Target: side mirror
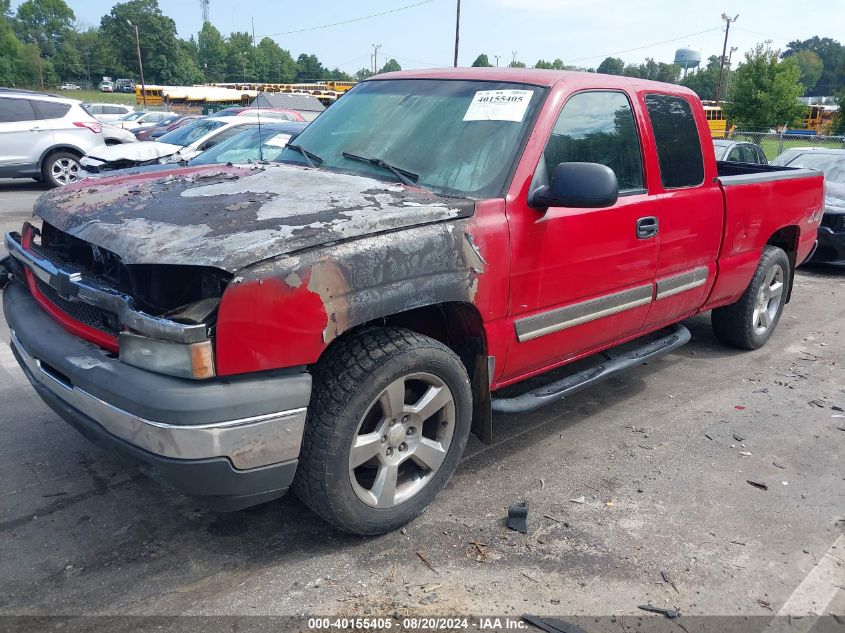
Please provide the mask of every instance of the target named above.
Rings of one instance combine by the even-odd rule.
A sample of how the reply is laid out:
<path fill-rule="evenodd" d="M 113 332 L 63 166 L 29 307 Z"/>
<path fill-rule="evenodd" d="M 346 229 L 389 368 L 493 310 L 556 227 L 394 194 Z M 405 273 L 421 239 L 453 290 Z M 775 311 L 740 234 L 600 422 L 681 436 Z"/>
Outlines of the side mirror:
<path fill-rule="evenodd" d="M 537 188 L 529 195 L 529 206 L 540 209 L 551 207 L 600 208 L 613 206 L 618 198 L 618 184 L 615 174 L 609 167 L 597 163 L 577 162 L 567 162 L 557 164 L 549 184 Z"/>

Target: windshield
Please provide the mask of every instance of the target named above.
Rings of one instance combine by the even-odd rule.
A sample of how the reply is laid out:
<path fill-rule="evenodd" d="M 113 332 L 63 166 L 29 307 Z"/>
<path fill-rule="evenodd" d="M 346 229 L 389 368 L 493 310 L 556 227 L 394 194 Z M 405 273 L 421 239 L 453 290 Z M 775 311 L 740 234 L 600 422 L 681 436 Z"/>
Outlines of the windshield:
<path fill-rule="evenodd" d="M 200 119 L 158 137 L 158 142 L 168 143 L 185 147 L 191 144 L 216 129 L 226 125 L 226 122 L 206 119 Z"/>
<path fill-rule="evenodd" d="M 260 130 L 256 127 L 224 141 L 199 155 L 190 161 L 189 166 L 221 163 L 243 163 L 260 160 L 271 161 L 277 160 L 292 137 L 296 135 L 298 131 L 288 130 L 268 129 L 264 127 Z M 259 138 L 261 142 L 261 149 L 259 152 Z"/>
<path fill-rule="evenodd" d="M 716 160 L 722 160 L 724 157 L 729 146 L 728 145 L 714 144 L 715 156 Z"/>
<path fill-rule="evenodd" d="M 135 120 L 146 114 L 143 112 L 133 112 L 131 113 L 126 115 L 120 120 L 129 121 Z"/>
<path fill-rule="evenodd" d="M 841 155 L 821 154 L 808 153 L 801 154 L 787 164 L 790 167 L 798 167 L 809 168 L 824 171 L 826 181 L 832 181 L 841 184 L 845 184 L 845 152 Z"/>
<path fill-rule="evenodd" d="M 319 167 L 393 180 L 394 176 L 382 167 L 343 156 L 344 153 L 382 160 L 396 168 L 418 175 L 417 184 L 439 193 L 482 198 L 500 196 L 533 116 L 539 104 L 542 89 L 535 86 L 498 82 L 406 79 L 368 81 L 358 85 L 324 112 L 296 139 L 296 144 L 322 159 Z M 286 161 L 307 164 L 306 157 L 288 148 L 281 156 Z"/>

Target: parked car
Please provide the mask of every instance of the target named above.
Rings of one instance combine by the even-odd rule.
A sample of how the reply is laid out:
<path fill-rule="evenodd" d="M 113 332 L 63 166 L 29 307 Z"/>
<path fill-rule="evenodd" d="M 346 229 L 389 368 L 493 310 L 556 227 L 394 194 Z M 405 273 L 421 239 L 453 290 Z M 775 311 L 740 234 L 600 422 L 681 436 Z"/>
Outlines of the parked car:
<path fill-rule="evenodd" d="M 45 94 L 9 89 L 0 89 L 0 176 L 9 178 L 30 177 L 54 187 L 74 183 L 79 177 L 79 161 L 82 156 L 101 147 L 105 147 L 101 124 L 84 110 L 80 101 Z"/>
<path fill-rule="evenodd" d="M 136 142 L 137 140 L 134 134 L 129 131 L 107 123 L 103 123 L 101 124 L 105 145 L 115 145 Z"/>
<path fill-rule="evenodd" d="M 159 130 L 166 131 L 169 125 L 182 117 L 176 113 L 171 113 L 171 115 L 157 122 L 132 129 L 131 133 L 135 136 L 137 140 L 150 140 L 150 136 L 154 130 Z"/>
<path fill-rule="evenodd" d="M 198 120 L 164 135 L 157 141 L 141 141 L 133 144 L 99 148 L 82 159 L 81 164 L 87 172 L 98 172 L 157 163 L 176 163 L 189 160 L 198 154 L 231 137 L 253 126 L 257 126 L 258 122 L 248 117 L 229 117 L 223 118 Z"/>
<path fill-rule="evenodd" d="M 262 161 L 277 161 L 288 143 L 292 142 L 307 126 L 308 122 L 285 122 L 283 123 L 269 123 L 247 129 L 199 154 L 188 162 L 188 166 L 194 166 L 224 163 L 239 164 Z"/>
<path fill-rule="evenodd" d="M 99 103 L 86 103 L 82 105 L 93 117 L 103 123 L 113 123 L 135 112 L 134 107 L 127 105 Z"/>
<path fill-rule="evenodd" d="M 269 119 L 301 122 L 305 122 L 306 118 L 298 112 L 290 109 L 268 108 L 244 107 L 231 107 L 219 111 L 208 116 L 214 118 L 224 116 L 256 116 Z"/>
<path fill-rule="evenodd" d="M 120 78 L 116 80 L 114 86 L 116 92 L 127 93 L 134 93 L 136 84 L 133 80 Z"/>
<path fill-rule="evenodd" d="M 823 215 L 818 232 L 818 247 L 810 260 L 814 262 L 845 265 L 845 149 L 839 149 L 815 147 L 802 147 L 788 149 L 773 161 L 772 165 L 806 168 L 820 170 L 825 174 L 825 194 Z"/>
<path fill-rule="evenodd" d="M 149 140 L 157 140 L 162 136 L 167 133 L 184 126 L 198 119 L 207 118 L 203 115 L 185 115 L 175 120 L 164 128 L 158 128 L 153 130 L 149 135 Z"/>
<path fill-rule="evenodd" d="M 766 165 L 768 161 L 763 150 L 759 145 L 749 142 L 718 139 L 714 139 L 713 142 L 716 159 L 718 161 L 739 162 Z"/>
<path fill-rule="evenodd" d="M 58 88 L 61 90 L 67 90 L 65 91 L 74 90 L 80 90 L 80 86 L 76 84 L 72 83 L 64 83 Z"/>
<path fill-rule="evenodd" d="M 161 111 L 135 111 L 114 122 L 115 125 L 129 130 L 157 123 L 172 116 L 173 113 Z"/>
<path fill-rule="evenodd" d="M 114 83 L 110 81 L 102 81 L 99 85 L 99 91 L 106 93 L 110 93 L 114 92 Z"/>
<path fill-rule="evenodd" d="M 794 265 L 805 260 L 816 240 L 824 182 L 819 171 L 715 161 L 702 103 L 688 88 L 632 78 L 557 71 L 457 68 L 384 74 L 356 85 L 287 145 L 276 164 L 189 167 L 169 172 L 110 177 L 38 199 L 33 213 L 42 223 L 5 236 L 13 279 L 2 294 L 15 357 L 39 394 L 55 411 L 101 445 L 128 456 L 178 489 L 230 510 L 274 499 L 291 487 L 321 517 L 349 533 L 374 534 L 397 528 L 420 513 L 450 480 L 473 429 L 489 442 L 493 412 L 527 412 L 676 349 L 691 338 L 679 321 L 711 309 L 714 332 L 722 342 L 745 349 L 761 348 L 772 335 L 791 292 Z M 594 354 L 592 367 L 522 395 L 502 395 L 501 388 Z M 628 346 L 605 356 L 597 353 L 627 342 Z M 177 132 L 220 120 L 207 118 Z"/>

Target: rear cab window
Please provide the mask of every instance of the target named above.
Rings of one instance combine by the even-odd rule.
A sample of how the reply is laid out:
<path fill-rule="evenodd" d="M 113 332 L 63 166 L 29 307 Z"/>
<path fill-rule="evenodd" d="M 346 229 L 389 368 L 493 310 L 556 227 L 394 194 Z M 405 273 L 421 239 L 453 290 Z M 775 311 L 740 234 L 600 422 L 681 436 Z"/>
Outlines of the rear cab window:
<path fill-rule="evenodd" d="M 704 165 L 699 134 L 691 104 L 686 98 L 677 95 L 647 94 L 645 100 L 647 113 L 651 123 L 659 162 L 661 181 L 665 189 L 687 188 L 701 185 L 704 180 Z"/>
<path fill-rule="evenodd" d="M 18 98 L 0 98 L 0 123 L 8 123 L 28 121 L 34 121 L 38 119 L 35 111 L 31 103 L 28 99 Z"/>

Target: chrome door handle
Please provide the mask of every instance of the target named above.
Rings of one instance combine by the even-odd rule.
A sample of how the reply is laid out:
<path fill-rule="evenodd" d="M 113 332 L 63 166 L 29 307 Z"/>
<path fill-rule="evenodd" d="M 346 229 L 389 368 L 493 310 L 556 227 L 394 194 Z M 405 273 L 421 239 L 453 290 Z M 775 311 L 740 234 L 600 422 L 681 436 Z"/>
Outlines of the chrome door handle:
<path fill-rule="evenodd" d="M 659 222 L 657 218 L 653 216 L 649 216 L 647 217 L 639 218 L 636 223 L 636 233 L 637 239 L 648 239 L 657 235 L 659 228 Z"/>

